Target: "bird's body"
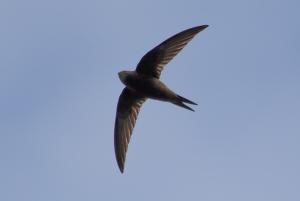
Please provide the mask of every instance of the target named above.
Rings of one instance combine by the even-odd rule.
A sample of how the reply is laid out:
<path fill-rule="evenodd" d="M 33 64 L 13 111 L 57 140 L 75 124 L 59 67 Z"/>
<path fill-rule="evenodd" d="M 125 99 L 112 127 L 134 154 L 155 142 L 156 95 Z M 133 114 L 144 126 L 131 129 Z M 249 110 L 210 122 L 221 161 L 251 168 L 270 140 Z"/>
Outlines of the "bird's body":
<path fill-rule="evenodd" d="M 153 99 L 161 101 L 169 102 L 189 110 L 195 111 L 184 103 L 196 105 L 197 104 L 177 94 L 170 89 L 159 79 L 161 72 L 166 64 L 182 50 L 185 46 L 196 34 L 205 29 L 209 25 L 203 25 L 197 27 L 191 28 L 181 32 L 169 38 L 145 54 L 138 64 L 135 71 L 122 71 L 118 74 L 120 79 L 125 86 L 119 98 L 117 109 L 115 124 L 114 137 L 115 152 L 118 165 L 122 173 L 123 172 L 127 149 L 134 126 L 141 106 L 148 99 Z"/>
<path fill-rule="evenodd" d="M 162 82 L 159 79 L 143 75 L 138 74 L 136 71 L 123 71 L 119 73 L 119 75 L 120 79 L 126 87 L 145 97 L 145 98 L 149 98 L 157 100 L 170 102 L 174 101 L 177 97 L 177 95 L 171 90 Z"/>

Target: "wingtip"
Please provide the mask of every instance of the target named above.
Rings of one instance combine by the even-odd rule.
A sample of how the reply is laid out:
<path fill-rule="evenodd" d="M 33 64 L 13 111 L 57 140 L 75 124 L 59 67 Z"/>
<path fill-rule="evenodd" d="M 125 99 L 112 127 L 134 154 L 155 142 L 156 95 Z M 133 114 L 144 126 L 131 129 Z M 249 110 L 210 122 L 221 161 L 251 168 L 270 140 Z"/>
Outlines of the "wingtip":
<path fill-rule="evenodd" d="M 210 26 L 208 25 L 202 25 L 197 27 L 199 28 L 199 31 L 201 31 L 207 28 L 208 27 Z"/>
<path fill-rule="evenodd" d="M 124 172 L 124 163 L 122 163 L 118 161 L 116 162 L 118 162 L 118 166 L 121 173 L 123 174 Z"/>
<path fill-rule="evenodd" d="M 119 166 L 119 169 L 122 175 L 124 172 L 124 167 Z"/>
<path fill-rule="evenodd" d="M 116 155 L 116 159 L 118 167 L 121 173 L 125 172 L 124 171 L 124 168 L 125 160 L 122 160 L 122 156 L 121 158 L 117 153 L 119 152 L 115 151 Z"/>
<path fill-rule="evenodd" d="M 201 26 L 196 26 L 189 29 L 187 30 L 192 30 L 196 33 L 198 33 L 202 31 L 208 27 L 210 25 L 199 25 Z"/>

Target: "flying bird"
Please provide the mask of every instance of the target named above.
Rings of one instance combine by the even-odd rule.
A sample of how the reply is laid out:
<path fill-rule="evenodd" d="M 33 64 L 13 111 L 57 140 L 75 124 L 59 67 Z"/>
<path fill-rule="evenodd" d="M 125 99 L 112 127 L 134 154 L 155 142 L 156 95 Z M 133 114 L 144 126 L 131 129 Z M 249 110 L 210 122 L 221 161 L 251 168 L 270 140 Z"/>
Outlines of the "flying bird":
<path fill-rule="evenodd" d="M 120 170 L 123 174 L 127 149 L 139 111 L 142 105 L 148 98 L 172 103 L 176 105 L 192 111 L 195 111 L 193 109 L 183 103 L 198 105 L 197 104 L 177 94 L 167 87 L 159 78 L 164 66 L 178 54 L 196 34 L 208 27 L 208 25 L 202 25 L 185 30 L 169 38 L 154 48 L 144 55 L 137 65 L 136 69 L 133 71 L 122 71 L 118 73 L 118 75 L 121 81 L 125 86 L 119 97 L 116 114 L 114 133 L 114 144 L 116 159 Z"/>

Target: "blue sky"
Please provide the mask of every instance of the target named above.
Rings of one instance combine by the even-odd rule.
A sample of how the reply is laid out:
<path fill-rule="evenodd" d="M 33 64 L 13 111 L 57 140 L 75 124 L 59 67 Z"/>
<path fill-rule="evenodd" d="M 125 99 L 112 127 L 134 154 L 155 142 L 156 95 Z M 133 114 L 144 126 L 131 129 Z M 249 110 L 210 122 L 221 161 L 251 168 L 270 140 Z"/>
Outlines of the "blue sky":
<path fill-rule="evenodd" d="M 0 164 L 0 200 L 11 201 L 55 201 L 104 200 L 108 201 L 131 200 L 146 200 L 265 201 L 300 200 L 299 188 L 300 180 L 299 142 L 300 138 L 300 56 L 300 24 L 299 1 L 294 0 L 210 1 L 116 1 L 73 1 L 69 0 L 37 1 L 4 0 L 0 2 Z M 117 76 L 118 71 L 133 69 L 141 57 L 149 50 L 170 36 L 187 28 L 208 23 L 209 28 L 197 35 L 185 49 L 166 67 L 161 78 L 168 86 L 179 94 L 198 103 L 194 113 L 171 104 L 149 100 L 144 104 L 138 119 L 129 148 L 124 175 L 120 174 L 114 157 L 113 140 L 113 129 L 117 99 L 123 87 Z"/>

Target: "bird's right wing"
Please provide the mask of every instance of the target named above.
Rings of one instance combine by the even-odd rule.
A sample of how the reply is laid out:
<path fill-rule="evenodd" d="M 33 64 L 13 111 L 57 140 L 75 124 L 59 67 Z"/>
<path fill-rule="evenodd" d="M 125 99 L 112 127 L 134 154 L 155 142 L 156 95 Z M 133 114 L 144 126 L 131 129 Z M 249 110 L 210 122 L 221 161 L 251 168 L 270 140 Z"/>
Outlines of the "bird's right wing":
<path fill-rule="evenodd" d="M 122 92 L 119 98 L 116 115 L 114 133 L 114 143 L 116 159 L 120 170 L 123 174 L 124 169 L 124 165 L 128 146 L 133 129 L 139 112 L 141 106 L 145 102 L 146 98 L 141 96 L 135 92 L 125 87 Z"/>
<path fill-rule="evenodd" d="M 196 34 L 208 27 L 208 25 L 202 25 L 185 30 L 169 38 L 154 48 L 144 55 L 138 64 L 136 70 L 138 73 L 157 78 L 159 79 L 161 72 L 166 64 L 170 61 L 186 46 L 189 41 L 191 41 Z"/>

